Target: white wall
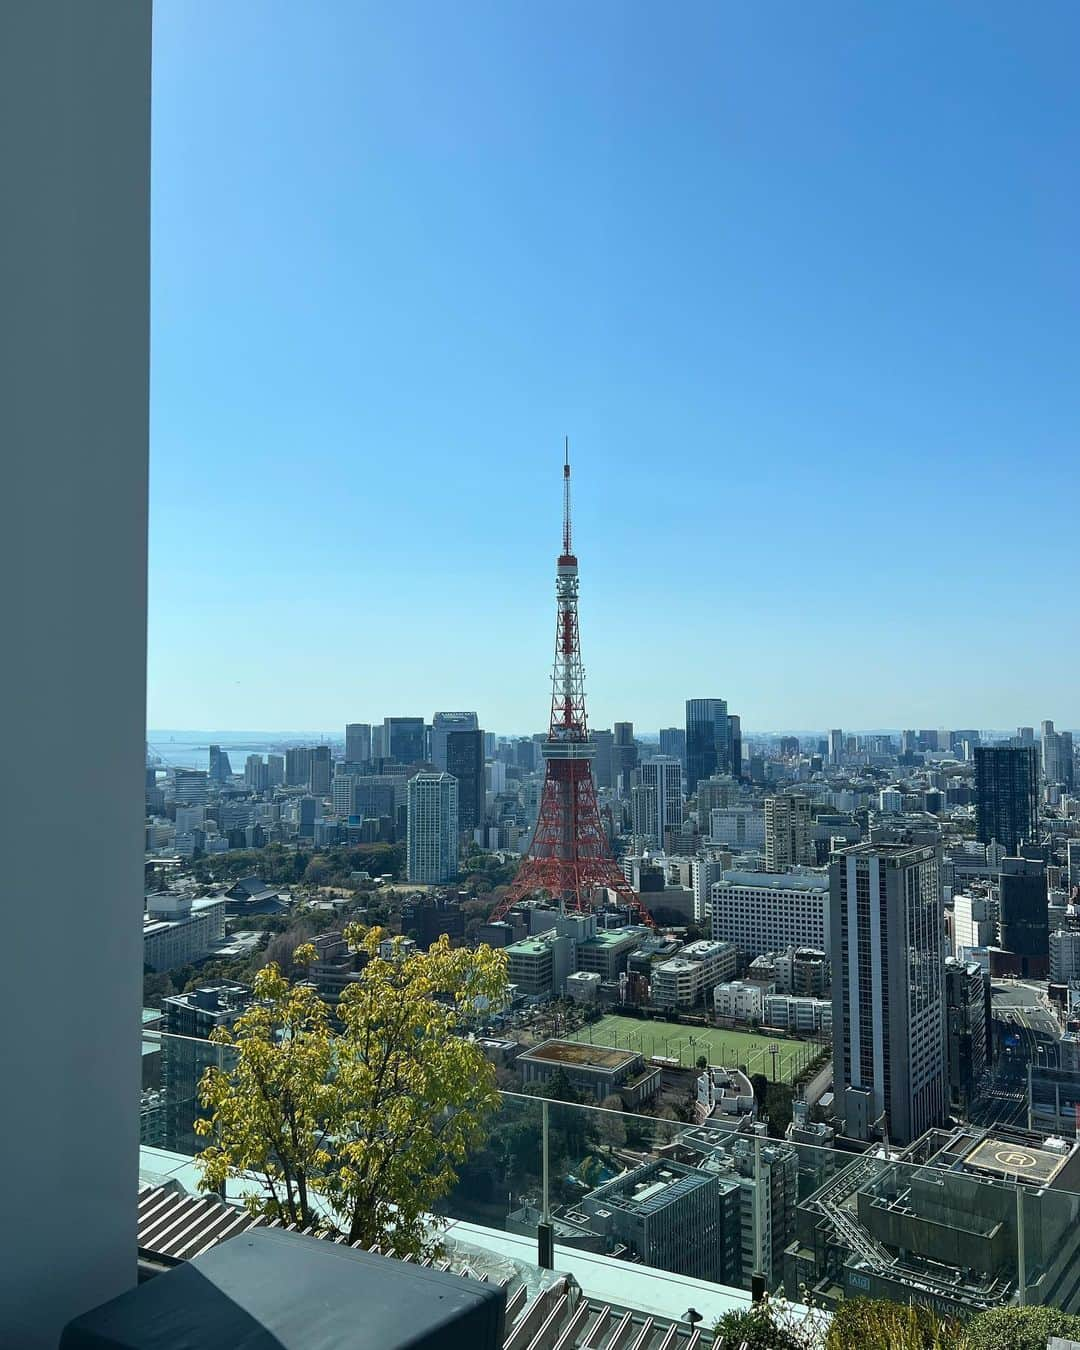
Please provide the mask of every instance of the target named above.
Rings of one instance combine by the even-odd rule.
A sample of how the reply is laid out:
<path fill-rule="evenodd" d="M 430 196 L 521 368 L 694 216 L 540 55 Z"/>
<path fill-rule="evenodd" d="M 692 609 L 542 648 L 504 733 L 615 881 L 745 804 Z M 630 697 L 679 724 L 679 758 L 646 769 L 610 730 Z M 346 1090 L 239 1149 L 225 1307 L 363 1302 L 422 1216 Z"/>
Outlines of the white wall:
<path fill-rule="evenodd" d="M 5 0 L 0 6 L 0 162 L 5 166 L 0 236 L 0 563 L 3 585 L 0 684 L 4 770 L 0 777 L 0 887 L 4 914 L 0 1118 L 5 1236 L 0 1264 L 0 1346 L 53 1350 L 64 1322 L 134 1283 L 140 1051 L 143 742 L 145 731 L 145 600 L 148 401 L 150 0 Z M 58 819 L 56 784 L 73 808 Z"/>

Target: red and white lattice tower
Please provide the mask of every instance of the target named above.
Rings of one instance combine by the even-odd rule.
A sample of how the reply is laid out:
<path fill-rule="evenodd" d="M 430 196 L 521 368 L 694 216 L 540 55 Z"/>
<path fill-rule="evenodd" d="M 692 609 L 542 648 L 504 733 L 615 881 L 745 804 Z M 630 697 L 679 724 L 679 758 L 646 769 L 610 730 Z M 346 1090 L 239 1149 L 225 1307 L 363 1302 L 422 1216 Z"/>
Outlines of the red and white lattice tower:
<path fill-rule="evenodd" d="M 590 761 L 596 749 L 588 734 L 578 622 L 578 561 L 571 548 L 570 467 L 567 442 L 563 473 L 564 505 L 562 551 L 557 563 L 557 622 L 549 736 L 542 747 L 546 773 L 537 823 L 529 850 L 508 893 L 491 917 L 500 919 L 515 902 L 536 892 L 546 892 L 567 911 L 586 911 L 603 905 L 606 891 L 615 891 L 620 901 L 630 906 L 640 922 L 651 923 L 650 917 L 611 854 L 599 811 Z"/>

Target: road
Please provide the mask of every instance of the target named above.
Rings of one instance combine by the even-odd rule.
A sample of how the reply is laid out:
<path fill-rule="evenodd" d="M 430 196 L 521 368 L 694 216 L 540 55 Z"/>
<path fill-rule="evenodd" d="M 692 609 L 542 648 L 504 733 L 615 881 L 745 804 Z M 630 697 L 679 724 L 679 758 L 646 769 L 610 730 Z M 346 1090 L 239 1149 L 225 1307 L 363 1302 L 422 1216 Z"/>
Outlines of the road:
<path fill-rule="evenodd" d="M 992 984 L 992 1036 L 1000 1052 L 995 1066 L 970 1114 L 973 1124 L 1027 1127 L 1027 1065 L 1037 1066 L 1057 1063 L 1056 1047 L 1061 1035 L 1059 1024 L 1046 999 L 1045 986 L 1015 981 L 1000 981 Z"/>

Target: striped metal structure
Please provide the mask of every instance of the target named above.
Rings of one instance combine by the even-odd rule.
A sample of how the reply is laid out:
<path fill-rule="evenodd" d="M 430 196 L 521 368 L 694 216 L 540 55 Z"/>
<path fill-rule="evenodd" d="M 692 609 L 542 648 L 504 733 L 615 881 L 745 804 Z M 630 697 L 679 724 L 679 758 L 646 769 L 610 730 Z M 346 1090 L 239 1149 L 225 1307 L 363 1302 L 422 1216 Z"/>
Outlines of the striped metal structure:
<path fill-rule="evenodd" d="M 500 1281 L 507 1289 L 505 1350 L 705 1350 L 714 1343 L 711 1331 L 637 1311 L 589 1301 L 571 1277 L 558 1276 L 531 1297 L 524 1282 Z M 318 1239 L 344 1243 L 344 1239 L 321 1238 L 310 1229 L 253 1216 L 213 1196 L 193 1196 L 172 1186 L 141 1186 L 138 1198 L 138 1241 L 140 1258 L 149 1264 L 170 1265 L 185 1261 L 236 1235 L 259 1226 L 280 1227 Z M 488 1275 L 444 1258 L 427 1258 L 418 1264 L 486 1282 Z M 395 1259 L 394 1251 L 371 1247 L 371 1252 Z"/>

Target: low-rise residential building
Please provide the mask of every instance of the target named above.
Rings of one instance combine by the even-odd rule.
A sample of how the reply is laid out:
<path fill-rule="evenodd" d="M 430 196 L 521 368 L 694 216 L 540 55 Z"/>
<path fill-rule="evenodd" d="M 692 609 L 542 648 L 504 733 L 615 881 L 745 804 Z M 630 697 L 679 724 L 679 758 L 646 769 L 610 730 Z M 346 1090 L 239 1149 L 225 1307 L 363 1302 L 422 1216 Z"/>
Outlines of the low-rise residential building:
<path fill-rule="evenodd" d="M 771 987 L 758 981 L 728 981 L 716 985 L 713 991 L 714 1012 L 716 1016 L 743 1022 L 761 1021 L 763 1017 L 763 1006 L 765 998 Z"/>
<path fill-rule="evenodd" d="M 600 1101 L 613 1094 L 619 1094 L 628 1108 L 632 1109 L 657 1096 L 661 1086 L 661 1069 L 648 1064 L 640 1053 L 581 1042 L 552 1039 L 518 1056 L 517 1065 L 524 1084 L 547 1081 L 560 1070 L 573 1086 Z"/>
<path fill-rule="evenodd" d="M 765 1026 L 807 1034 L 830 1034 L 832 1026 L 832 1000 L 795 995 L 774 993 L 766 996 L 763 1001 L 762 1019 Z"/>
<path fill-rule="evenodd" d="M 716 983 L 735 973 L 738 967 L 738 952 L 734 944 L 702 940 L 685 946 L 676 957 L 653 966 L 651 974 L 651 998 L 654 1005 L 661 1008 L 680 1008 L 693 1007 L 706 998 Z"/>

